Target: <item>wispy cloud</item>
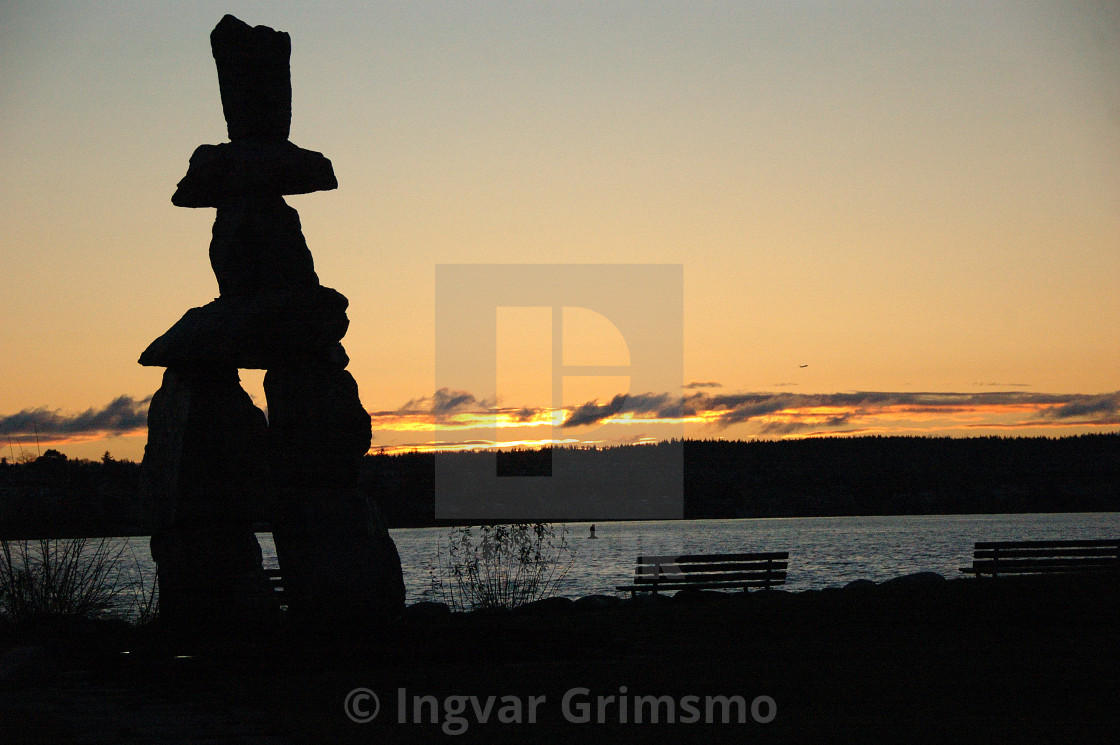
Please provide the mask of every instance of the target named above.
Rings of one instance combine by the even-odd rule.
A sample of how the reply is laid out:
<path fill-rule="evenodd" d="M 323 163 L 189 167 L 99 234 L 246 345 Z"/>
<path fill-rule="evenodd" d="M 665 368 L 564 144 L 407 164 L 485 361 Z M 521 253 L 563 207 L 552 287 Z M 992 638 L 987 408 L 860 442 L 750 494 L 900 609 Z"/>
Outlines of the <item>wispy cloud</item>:
<path fill-rule="evenodd" d="M 619 394 L 612 398 L 610 402 L 601 405 L 596 401 L 589 402 L 575 408 L 564 421 L 562 426 L 566 428 L 594 424 L 623 412 L 638 418 L 667 418 L 681 418 L 683 411 L 678 402 L 684 400 L 679 397 L 675 399 L 668 394 L 656 394 L 648 393 L 635 395 Z M 672 414 L 665 414 L 669 410 Z"/>
<path fill-rule="evenodd" d="M 687 390 L 691 390 L 707 388 L 719 388 L 723 387 L 721 383 L 713 381 L 705 382 L 694 381 L 682 386 L 683 389 Z"/>
<path fill-rule="evenodd" d="M 150 398 L 136 399 L 123 394 L 100 409 L 91 408 L 81 413 L 67 414 L 44 407 L 23 410 L 17 413 L 0 417 L 0 436 L 11 438 L 15 442 L 30 442 L 37 438 L 47 443 L 104 434 L 120 435 L 147 428 L 147 411 Z"/>
<path fill-rule="evenodd" d="M 479 400 L 472 394 L 465 391 L 453 390 L 445 387 L 438 390 L 430 397 L 422 397 L 409 400 L 395 412 L 402 415 L 423 414 L 430 414 L 437 418 L 445 418 L 460 413 L 492 408 L 496 402 L 491 400 Z"/>
<path fill-rule="evenodd" d="M 1120 392 L 1093 396 L 1078 396 L 1069 401 L 1044 412 L 1046 418 L 1059 419 L 1070 419 L 1075 418 L 1110 424 L 1120 423 Z"/>
<path fill-rule="evenodd" d="M 980 430 L 1070 430 L 1077 427 L 1120 427 L 1120 392 L 1097 395 L 1002 391 L 961 393 L 953 392 L 895 392 L 865 391 L 812 394 L 785 392 L 720 393 L 694 388 L 683 394 L 655 393 L 621 394 L 604 401 L 594 400 L 560 410 L 545 408 L 504 408 L 488 406 L 466 392 L 449 392 L 410 402 L 398 413 L 375 414 L 374 429 L 401 430 L 433 427 L 446 430 L 495 429 L 557 425 L 575 433 L 592 426 L 672 423 L 694 425 L 720 436 L 749 437 L 799 437 L 825 435 L 875 434 L 970 433 Z M 453 402 L 454 417 L 440 416 L 437 400 Z M 417 411 L 416 401 L 430 402 L 424 414 Z"/>

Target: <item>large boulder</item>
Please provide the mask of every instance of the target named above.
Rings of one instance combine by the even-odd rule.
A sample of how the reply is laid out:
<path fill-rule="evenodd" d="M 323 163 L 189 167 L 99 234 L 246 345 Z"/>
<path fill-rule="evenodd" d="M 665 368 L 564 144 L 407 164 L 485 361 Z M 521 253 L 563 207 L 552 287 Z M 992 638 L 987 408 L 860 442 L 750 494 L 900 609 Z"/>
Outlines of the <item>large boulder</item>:
<path fill-rule="evenodd" d="M 159 570 L 161 622 L 173 626 L 222 632 L 259 630 L 273 625 L 279 619 L 279 607 L 262 568 L 261 551 L 252 529 L 253 512 L 267 497 L 267 426 L 264 416 L 240 386 L 235 368 L 206 370 L 168 369 L 149 407 L 149 436 L 142 465 L 142 487 L 155 521 L 150 550 Z"/>
<path fill-rule="evenodd" d="M 402 614 L 405 602 L 405 590 L 399 554 L 377 507 L 364 492 L 357 488 L 309 487 L 281 484 L 278 489 L 273 531 L 278 560 L 284 576 L 286 601 L 291 619 L 297 628 L 318 633 L 359 634 L 385 625 Z"/>
<path fill-rule="evenodd" d="M 59 668 L 55 659 L 45 648 L 38 646 L 22 646 L 13 648 L 0 656 L 0 696 L 53 682 L 59 674 Z"/>
<path fill-rule="evenodd" d="M 358 483 L 361 459 L 369 450 L 372 438 L 371 418 L 359 399 L 357 383 L 349 372 L 330 364 L 289 364 L 269 369 L 264 378 L 264 387 L 269 409 L 269 433 L 272 445 L 273 469 L 279 482 L 285 484 L 350 487 Z"/>
<path fill-rule="evenodd" d="M 275 291 L 221 297 L 204 306 L 191 309 L 164 334 L 152 342 L 139 358 L 140 365 L 167 367 L 195 368 L 213 366 L 247 369 L 270 369 L 299 360 L 321 360 L 343 368 L 348 360 L 339 343 L 348 328 L 346 297 L 329 288 L 317 286 L 306 292 Z"/>
<path fill-rule="evenodd" d="M 221 295 L 248 294 L 264 291 L 307 292 L 319 285 L 314 268 L 314 261 L 302 232 L 298 213 L 279 197 L 246 196 L 226 203 L 218 209 L 212 233 L 209 255 Z"/>
<path fill-rule="evenodd" d="M 231 15 L 225 15 L 211 33 L 211 46 L 217 69 L 223 109 L 230 139 L 254 138 L 287 140 L 290 130 L 292 92 L 290 78 L 291 41 L 289 35 L 264 26 L 252 27 Z"/>
<path fill-rule="evenodd" d="M 240 140 L 229 143 L 200 145 L 191 156 L 187 173 L 178 184 L 172 199 L 173 205 L 190 208 L 221 207 L 248 194 L 275 197 L 336 189 L 338 184 L 330 161 L 320 153 L 300 148 L 288 141 L 264 140 Z"/>
<path fill-rule="evenodd" d="M 404 584 L 399 555 L 375 503 L 358 487 L 361 459 L 371 446 L 371 418 L 360 402 L 356 381 L 347 371 L 331 364 L 293 364 L 267 370 L 264 382 L 270 417 L 269 429 L 277 506 L 273 524 L 278 558 L 284 574 L 290 614 L 298 625 L 324 628 L 340 624 L 353 629 L 383 624 L 399 615 L 404 608 Z"/>

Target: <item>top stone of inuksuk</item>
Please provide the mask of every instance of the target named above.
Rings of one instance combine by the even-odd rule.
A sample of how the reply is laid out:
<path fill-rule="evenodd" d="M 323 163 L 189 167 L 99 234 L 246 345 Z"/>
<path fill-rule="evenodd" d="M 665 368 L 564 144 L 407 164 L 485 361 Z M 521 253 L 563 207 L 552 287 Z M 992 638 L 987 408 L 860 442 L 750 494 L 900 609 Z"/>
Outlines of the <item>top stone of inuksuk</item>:
<path fill-rule="evenodd" d="M 262 26 L 252 27 L 227 14 L 211 33 L 211 45 L 217 67 L 222 101 L 230 142 L 217 145 L 203 145 L 195 150 L 188 172 L 171 199 L 175 205 L 185 207 L 221 207 L 234 200 L 251 196 L 274 197 L 335 189 L 337 184 L 330 161 L 319 153 L 301 149 L 288 141 L 291 120 L 290 41 L 288 34 Z"/>
<path fill-rule="evenodd" d="M 167 367 L 161 389 L 153 396 L 143 468 L 145 492 L 159 518 L 151 543 L 161 582 L 161 612 L 172 622 L 257 626 L 271 622 L 276 606 L 261 569 L 261 553 L 252 529 L 252 503 L 272 503 L 273 533 L 291 617 L 298 623 L 325 629 L 360 628 L 393 618 L 403 606 L 404 593 L 399 556 L 374 503 L 358 487 L 360 462 L 371 442 L 370 417 L 361 404 L 341 341 L 347 329 L 346 297 L 320 284 L 296 213 L 282 196 L 337 188 L 330 160 L 287 141 L 291 119 L 290 38 L 286 33 L 248 25 L 227 14 L 210 35 L 230 142 L 197 147 L 171 201 L 177 206 L 217 208 L 209 254 L 220 292 L 216 301 L 190 311 L 142 353 L 140 364 Z M 264 368 L 269 422 L 238 385 L 237 368 Z"/>

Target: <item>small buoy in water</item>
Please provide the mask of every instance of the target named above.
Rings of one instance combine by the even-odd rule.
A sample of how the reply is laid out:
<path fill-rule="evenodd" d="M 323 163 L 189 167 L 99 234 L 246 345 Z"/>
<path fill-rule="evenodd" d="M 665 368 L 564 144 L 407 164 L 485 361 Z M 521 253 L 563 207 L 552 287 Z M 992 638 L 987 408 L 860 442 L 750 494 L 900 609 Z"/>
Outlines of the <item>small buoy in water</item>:
<path fill-rule="evenodd" d="M 595 526 L 593 523 L 590 527 L 589 535 L 588 537 L 589 539 L 593 539 L 597 538 L 595 531 Z"/>

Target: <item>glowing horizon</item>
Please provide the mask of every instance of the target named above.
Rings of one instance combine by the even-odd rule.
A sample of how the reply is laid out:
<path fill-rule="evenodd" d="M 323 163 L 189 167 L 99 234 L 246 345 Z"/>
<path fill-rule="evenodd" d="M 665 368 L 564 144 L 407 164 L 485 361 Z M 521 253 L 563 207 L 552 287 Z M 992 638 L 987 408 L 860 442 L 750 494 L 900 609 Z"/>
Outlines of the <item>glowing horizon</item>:
<path fill-rule="evenodd" d="M 686 439 L 795 439 L 809 437 L 879 435 L 973 436 L 1002 432 L 1041 436 L 1120 432 L 1120 392 L 1095 396 L 1033 393 L 1014 391 L 975 393 L 856 392 L 823 394 L 757 393 L 725 393 L 645 394 L 625 397 L 624 403 L 591 401 L 571 408 L 500 407 L 462 391 L 441 391 L 431 397 L 412 399 L 397 410 L 371 412 L 374 439 L 370 452 L 436 451 L 551 446 L 604 446 L 669 439 L 658 428 L 684 424 Z M 142 453 L 147 401 L 120 397 L 103 409 L 68 415 L 40 408 L 0 417 L 0 437 L 8 440 L 9 460 L 16 460 L 17 447 L 26 459 L 31 445 L 68 449 L 86 458 L 117 447 L 116 457 L 137 460 Z M 477 436 L 486 430 L 501 434 L 498 439 Z M 540 432 L 548 427 L 551 437 Z"/>
<path fill-rule="evenodd" d="M 332 159 L 339 190 L 293 197 L 321 282 L 351 299 L 345 345 L 363 403 L 376 417 L 373 449 L 427 442 L 631 441 L 683 423 L 687 435 L 735 438 L 875 434 L 1034 434 L 1117 430 L 1108 402 L 1120 388 L 1120 295 L 1114 287 L 1120 272 L 1120 36 L 1120 6 L 1043 1 L 1029 4 L 850 3 L 334 4 L 325 7 L 240 0 L 168 5 L 140 13 L 130 6 L 15 1 L 4 5 L 0 100 L 0 315 L 0 447 L 10 459 L 36 439 L 73 457 L 142 456 L 145 397 L 159 388 L 162 371 L 135 364 L 139 353 L 183 315 L 218 294 L 207 256 L 214 214 L 172 207 L 170 198 L 196 146 L 227 139 L 208 34 L 224 13 L 292 35 L 292 141 Z M 645 409 L 608 417 L 611 390 L 572 387 L 569 400 L 538 400 L 537 359 L 513 360 L 495 386 L 509 398 L 430 421 L 435 390 L 435 266 L 463 264 L 670 264 L 683 266 L 683 390 L 630 390 Z M 511 324 L 502 349 L 521 350 L 520 330 L 534 325 L 532 311 Z M 244 388 L 262 403 L 261 372 L 243 372 Z M 597 426 L 544 428 L 575 413 Z M 613 348 L 602 337 L 588 346 L 599 365 Z M 922 409 L 920 391 L 958 391 Z M 595 320 L 572 312 L 571 323 L 595 336 Z M 888 392 L 860 403 L 844 391 Z M 400 409 L 409 400 L 430 402 L 409 415 Z M 1016 402 L 1011 393 L 1057 391 Z M 996 390 L 1005 400 L 968 399 Z M 533 418 L 517 422 L 514 401 Z"/>

